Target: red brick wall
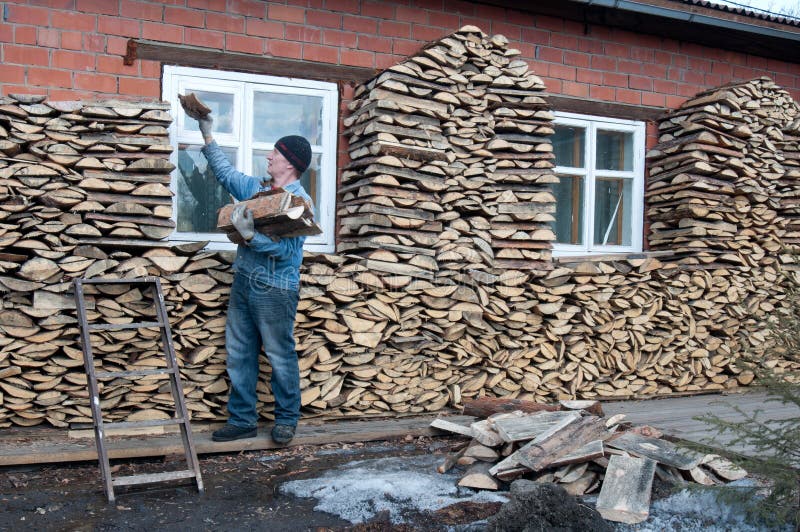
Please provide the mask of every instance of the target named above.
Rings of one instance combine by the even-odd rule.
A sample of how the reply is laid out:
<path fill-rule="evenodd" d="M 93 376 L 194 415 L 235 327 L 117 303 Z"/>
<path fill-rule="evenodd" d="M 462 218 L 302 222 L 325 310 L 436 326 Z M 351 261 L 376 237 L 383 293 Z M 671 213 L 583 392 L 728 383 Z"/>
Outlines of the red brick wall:
<path fill-rule="evenodd" d="M 160 63 L 142 60 L 125 67 L 121 59 L 129 36 L 281 57 L 384 68 L 419 50 L 424 43 L 443 36 L 465 24 L 475 24 L 488 33 L 506 35 L 530 63 L 535 72 L 545 79 L 549 92 L 626 103 L 673 107 L 700 90 L 733 80 L 768 75 L 800 99 L 800 65 L 591 25 L 586 34 L 583 24 L 552 17 L 536 16 L 501 8 L 447 0 L 294 0 L 265 2 L 256 0 L 11 0 L 4 3 L 0 31 L 0 92 L 46 93 L 55 100 L 107 96 L 158 98 L 160 94 Z"/>

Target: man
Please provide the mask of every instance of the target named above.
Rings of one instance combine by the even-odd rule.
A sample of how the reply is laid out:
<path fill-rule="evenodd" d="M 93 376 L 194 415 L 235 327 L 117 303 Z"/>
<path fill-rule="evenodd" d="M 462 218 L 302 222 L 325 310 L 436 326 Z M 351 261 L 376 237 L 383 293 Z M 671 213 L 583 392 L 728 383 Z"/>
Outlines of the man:
<path fill-rule="evenodd" d="M 231 293 L 226 325 L 227 370 L 231 385 L 228 407 L 229 418 L 225 426 L 212 434 L 213 441 L 228 441 L 257 436 L 256 388 L 259 372 L 259 353 L 263 346 L 272 368 L 271 386 L 275 401 L 275 424 L 271 432 L 272 440 L 284 446 L 293 438 L 300 413 L 299 371 L 293 331 L 298 300 L 299 274 L 305 237 L 297 237 L 273 239 L 255 231 L 252 213 L 242 203 L 233 209 L 231 221 L 244 240 L 238 247 L 233 268 L 235 272 Z M 234 169 L 211 135 L 212 118 L 192 116 L 197 119 L 205 144 L 202 151 L 218 182 L 237 200 L 245 200 L 262 191 L 280 187 L 293 194 L 301 196 L 311 205 L 312 201 L 298 179 L 310 164 L 311 150 L 309 142 L 300 136 L 287 136 L 278 140 L 273 151 L 267 158 L 271 182 L 244 174 Z"/>

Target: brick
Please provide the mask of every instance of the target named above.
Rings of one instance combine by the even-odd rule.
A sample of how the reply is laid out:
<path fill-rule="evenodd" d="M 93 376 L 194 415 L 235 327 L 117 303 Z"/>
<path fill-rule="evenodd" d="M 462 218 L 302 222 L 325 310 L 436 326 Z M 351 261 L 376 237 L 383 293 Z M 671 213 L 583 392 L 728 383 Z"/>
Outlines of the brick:
<path fill-rule="evenodd" d="M 31 87 L 27 85 L 2 85 L 0 88 L 3 95 L 16 94 L 28 94 L 41 95 L 47 91 L 37 87 Z"/>
<path fill-rule="evenodd" d="M 246 19 L 246 33 L 249 35 L 264 37 L 278 39 L 284 38 L 284 24 L 276 22 L 251 19 Z"/>
<path fill-rule="evenodd" d="M 451 31 L 440 27 L 423 25 L 419 24 L 416 24 L 412 26 L 412 38 L 421 41 L 435 41 L 447 35 Z"/>
<path fill-rule="evenodd" d="M 656 50 L 654 53 L 654 62 L 660 65 L 672 65 L 672 54 L 668 52 L 660 50 Z"/>
<path fill-rule="evenodd" d="M 594 99 L 606 101 L 615 101 L 615 91 L 612 87 L 607 87 L 596 85 L 592 85 L 594 86 L 590 86 L 590 97 Z"/>
<path fill-rule="evenodd" d="M 51 65 L 55 68 L 61 68 L 75 71 L 82 70 L 95 70 L 95 57 L 93 54 L 71 51 L 58 50 L 53 52 Z"/>
<path fill-rule="evenodd" d="M 377 20 L 365 17 L 344 15 L 342 18 L 342 29 L 349 31 L 353 31 L 366 34 L 377 34 Z"/>
<path fill-rule="evenodd" d="M 385 69 L 390 67 L 405 59 L 391 54 L 385 54 L 375 53 L 375 64 L 376 68 L 381 69 Z"/>
<path fill-rule="evenodd" d="M 630 47 L 626 45 L 610 42 L 605 42 L 603 45 L 604 52 L 607 56 L 621 58 L 625 59 L 630 57 Z"/>
<path fill-rule="evenodd" d="M 14 26 L 11 24 L 4 24 L 0 23 L 0 42 L 5 42 L 9 43 L 13 42 L 13 34 Z"/>
<path fill-rule="evenodd" d="M 593 85 L 602 85 L 603 81 L 603 73 L 599 71 L 579 69 L 576 75 L 576 81 L 583 83 L 587 83 Z"/>
<path fill-rule="evenodd" d="M 239 35 L 228 33 L 225 37 L 225 50 L 262 55 L 265 53 L 265 42 L 262 38 Z"/>
<path fill-rule="evenodd" d="M 548 77 L 555 78 L 570 81 L 575 81 L 576 77 L 576 70 L 574 67 L 570 67 L 557 64 L 552 64 L 548 66 Z"/>
<path fill-rule="evenodd" d="M 267 18 L 271 20 L 290 22 L 301 23 L 305 23 L 305 9 L 297 7 L 274 5 L 275 4 L 268 6 L 268 14 Z"/>
<path fill-rule="evenodd" d="M 147 78 L 161 78 L 161 64 L 159 61 L 145 60 L 138 60 L 139 68 L 141 76 Z"/>
<path fill-rule="evenodd" d="M 562 93 L 566 95 L 580 97 L 589 97 L 589 85 L 567 81 L 562 82 Z"/>
<path fill-rule="evenodd" d="M 720 86 L 728 81 L 720 75 L 711 73 L 706 73 L 704 76 L 704 84 L 707 86 L 713 87 Z M 781 84 L 778 80 L 778 75 L 772 77 L 776 83 Z"/>
<path fill-rule="evenodd" d="M 564 31 L 564 19 L 556 17 L 544 16 L 537 16 L 535 25 L 539 28 L 552 31 Z"/>
<path fill-rule="evenodd" d="M 704 73 L 700 71 L 692 70 L 687 70 L 684 72 L 683 81 L 689 83 L 696 85 L 702 85 L 704 82 Z"/>
<path fill-rule="evenodd" d="M 17 26 L 14 30 L 14 41 L 16 44 L 27 45 L 37 45 L 37 28 L 33 26 Z"/>
<path fill-rule="evenodd" d="M 59 70 L 47 68 L 39 68 L 29 67 L 27 73 L 27 83 L 31 85 L 44 86 L 51 86 L 69 88 L 72 86 L 72 73 L 66 70 Z"/>
<path fill-rule="evenodd" d="M 544 83 L 547 91 L 554 94 L 560 94 L 562 91 L 562 84 L 561 80 L 549 78 L 542 76 L 540 76 Z"/>
<path fill-rule="evenodd" d="M 463 26 L 468 25 L 479 27 L 485 26 L 486 22 L 484 19 L 477 18 L 473 17 L 465 16 L 462 15 L 460 18 L 460 23 L 453 27 L 449 28 L 452 32 Z"/>
<path fill-rule="evenodd" d="M 221 32 L 209 30 L 190 28 L 186 28 L 184 31 L 184 37 L 185 43 L 200 46 L 219 49 L 223 48 L 225 41 L 225 34 Z"/>
<path fill-rule="evenodd" d="M 302 45 L 299 43 L 284 41 L 274 40 L 267 43 L 267 50 L 271 55 L 298 59 L 302 58 Z"/>
<path fill-rule="evenodd" d="M 250 17 L 261 18 L 263 19 L 267 14 L 267 4 L 269 3 L 261 0 L 229 0 L 227 6 L 227 12 L 230 13 L 244 15 Z"/>
<path fill-rule="evenodd" d="M 641 92 L 637 91 L 629 90 L 620 88 L 616 90 L 616 99 L 618 102 L 631 104 L 636 105 L 641 105 Z"/>
<path fill-rule="evenodd" d="M 4 6 L 5 12 L 4 21 L 10 23 L 34 25 L 47 25 L 49 20 L 50 10 L 42 7 L 33 7 L 20 5 L 6 4 Z"/>
<path fill-rule="evenodd" d="M 632 74 L 641 74 L 643 67 L 646 63 L 635 61 L 620 59 L 617 63 L 617 72 L 621 73 Z"/>
<path fill-rule="evenodd" d="M 335 64 L 338 63 L 338 48 L 311 44 L 303 44 L 303 59 L 310 61 L 312 61 Z"/>
<path fill-rule="evenodd" d="M 514 44 L 514 47 L 520 50 L 521 55 L 520 58 L 526 59 L 529 61 L 533 61 L 535 57 L 537 47 L 526 43 L 519 42 Z"/>
<path fill-rule="evenodd" d="M 679 83 L 677 86 L 677 94 L 681 96 L 688 97 L 694 97 L 699 91 L 700 87 L 694 84 Z"/>
<path fill-rule="evenodd" d="M 326 0 L 325 7 L 330 10 L 356 14 L 360 11 L 360 0 Z"/>
<path fill-rule="evenodd" d="M 64 12 L 52 17 L 51 25 L 56 28 L 66 29 L 76 31 L 91 32 L 96 31 L 97 20 L 97 16 L 93 15 L 89 15 Z"/>
<path fill-rule="evenodd" d="M 83 34 L 79 32 L 69 31 L 61 31 L 61 48 L 67 50 L 81 51 L 83 48 Z"/>
<path fill-rule="evenodd" d="M 665 78 L 667 71 L 667 67 L 663 65 L 659 64 L 653 64 L 651 63 L 642 65 L 642 74 L 649 77 L 654 78 Z"/>
<path fill-rule="evenodd" d="M 83 43 L 83 50 L 89 52 L 105 52 L 106 46 L 106 40 L 105 36 L 100 35 L 93 33 L 84 34 Z"/>
<path fill-rule="evenodd" d="M 110 93 L 115 93 L 117 90 L 117 77 L 108 74 L 86 73 L 75 72 L 73 82 L 73 87 L 79 89 L 92 90 Z"/>
<path fill-rule="evenodd" d="M 608 57 L 598 56 L 593 56 L 591 62 L 591 67 L 597 70 L 612 71 L 616 71 L 617 67 L 617 63 L 616 59 Z"/>
<path fill-rule="evenodd" d="M 416 55 L 421 50 L 423 43 L 419 41 L 415 40 L 393 39 L 393 46 L 392 50 L 395 55 L 408 56 Z"/>
<path fill-rule="evenodd" d="M 503 35 L 512 41 L 519 41 L 521 38 L 521 26 L 516 24 L 491 20 L 491 34 L 498 34 Z"/>
<path fill-rule="evenodd" d="M 36 43 L 40 46 L 52 48 L 56 48 L 60 47 L 60 32 L 56 30 L 44 28 L 38 28 L 37 35 Z"/>
<path fill-rule="evenodd" d="M 674 109 L 679 108 L 681 104 L 685 102 L 687 98 L 678 96 L 666 96 L 666 107 L 669 109 Z"/>
<path fill-rule="evenodd" d="M 560 33 L 552 33 L 551 38 L 551 44 L 553 47 L 566 49 L 571 50 L 577 49 L 578 45 L 578 40 L 576 36 L 572 35 L 567 35 Z"/>
<path fill-rule="evenodd" d="M 630 58 L 637 61 L 650 62 L 654 61 L 654 49 L 639 46 L 635 46 L 630 48 Z"/>
<path fill-rule="evenodd" d="M 135 0 L 121 0 L 120 7 L 120 16 L 142 20 L 155 21 L 159 22 L 163 21 L 164 6 L 163 5 Z"/>
<path fill-rule="evenodd" d="M 244 33 L 245 27 L 245 18 L 240 16 L 235 16 L 226 14 L 210 13 L 205 13 L 205 26 L 207 29 L 238 33 Z"/>
<path fill-rule="evenodd" d="M 526 27 L 521 28 L 521 40 L 526 43 L 548 45 L 551 43 L 551 37 L 552 33 L 549 31 Z"/>
<path fill-rule="evenodd" d="M 756 69 L 739 66 L 734 66 L 732 74 L 735 79 L 748 79 L 756 77 L 761 73 Z"/>
<path fill-rule="evenodd" d="M 25 67 L 17 65 L 0 64 L 0 80 L 5 83 L 25 84 Z"/>
<path fill-rule="evenodd" d="M 419 7 L 395 6 L 395 15 L 394 19 L 398 21 L 409 22 L 416 24 L 428 24 L 428 11 L 420 9 Z"/>
<path fill-rule="evenodd" d="M 679 68 L 688 68 L 688 57 L 684 55 L 676 54 L 671 55 L 671 66 Z"/>
<path fill-rule="evenodd" d="M 131 95 L 139 97 L 145 97 L 160 98 L 161 94 L 161 85 L 159 79 L 141 79 L 135 78 L 121 77 L 118 79 L 119 89 L 119 94 L 127 95 Z"/>
<path fill-rule="evenodd" d="M 565 65 L 569 65 L 581 68 L 588 68 L 590 65 L 591 57 L 587 54 L 580 53 L 568 51 L 563 51 L 563 60 Z"/>
<path fill-rule="evenodd" d="M 603 74 L 603 84 L 607 86 L 618 87 L 628 87 L 628 76 L 624 74 L 619 74 L 607 72 Z"/>
<path fill-rule="evenodd" d="M 164 22 L 174 24 L 202 28 L 205 24 L 205 18 L 202 11 L 170 6 L 164 7 Z"/>
<path fill-rule="evenodd" d="M 216 11 L 221 12 L 225 12 L 227 7 L 227 0 L 187 0 L 187 7 L 205 10 Z"/>
<path fill-rule="evenodd" d="M 335 30 L 324 30 L 322 33 L 322 44 L 350 48 L 355 48 L 357 45 L 357 34 L 352 32 L 346 32 Z"/>
<path fill-rule="evenodd" d="M 285 38 L 289 40 L 318 44 L 322 42 L 322 30 L 304 25 L 289 24 L 287 23 L 285 27 Z"/>
<path fill-rule="evenodd" d="M 676 94 L 677 90 L 677 83 L 670 81 L 663 80 L 659 79 L 655 79 L 653 82 L 653 90 L 657 93 L 672 95 Z"/>
<path fill-rule="evenodd" d="M 157 23 L 149 22 L 142 22 L 142 30 L 141 34 L 142 38 L 147 39 L 171 42 L 176 43 L 184 43 L 183 28 L 178 26 Z"/>
<path fill-rule="evenodd" d="M 677 68 L 669 68 L 667 72 L 667 79 L 674 81 L 681 81 L 683 78 L 683 69 Z"/>
<path fill-rule="evenodd" d="M 120 37 L 107 37 L 106 53 L 111 54 L 121 55 L 125 55 L 127 48 L 128 39 Z"/>
<path fill-rule="evenodd" d="M 361 14 L 365 16 L 381 19 L 394 20 L 394 8 L 390 3 L 365 1 L 361 5 Z"/>
<path fill-rule="evenodd" d="M 435 12 L 430 12 L 428 15 L 428 24 L 432 26 L 436 26 L 451 29 L 456 29 L 462 26 L 460 16 L 449 13 Z"/>
<path fill-rule="evenodd" d="M 645 91 L 653 91 L 653 79 L 647 77 L 630 75 L 629 80 L 628 88 L 635 89 Z"/>
<path fill-rule="evenodd" d="M 50 62 L 50 50 L 30 46 L 19 46 L 8 44 L 3 45 L 3 64 L 17 64 L 43 66 L 49 66 Z"/>
<path fill-rule="evenodd" d="M 557 48 L 553 48 L 544 46 L 536 46 L 536 59 L 542 61 L 558 63 L 563 63 L 563 50 Z"/>
<path fill-rule="evenodd" d="M 358 47 L 359 49 L 377 52 L 390 52 L 392 48 L 392 43 L 391 39 L 364 35 L 359 35 L 358 40 Z"/>
<path fill-rule="evenodd" d="M 313 10 L 306 10 L 305 17 L 305 23 L 311 26 L 316 26 L 325 28 L 342 29 L 342 15 L 323 11 Z"/>
<path fill-rule="evenodd" d="M 378 32 L 381 36 L 394 37 L 407 38 L 411 37 L 411 24 L 404 22 L 380 21 Z"/>
<path fill-rule="evenodd" d="M 713 62 L 708 60 L 694 57 L 690 57 L 688 61 L 688 65 L 690 69 L 694 70 L 698 70 L 706 72 L 710 72 L 713 66 Z"/>
<path fill-rule="evenodd" d="M 119 6 L 118 2 L 106 0 L 77 0 L 76 5 L 76 10 L 81 12 L 108 15 L 119 15 Z"/>
<path fill-rule="evenodd" d="M 124 65 L 123 59 L 118 55 L 98 55 L 96 58 L 96 70 L 99 72 L 113 74 L 133 75 L 137 74 L 137 65 L 132 65 L 128 66 Z"/>
<path fill-rule="evenodd" d="M 341 50 L 340 57 L 340 63 L 344 65 L 367 67 L 371 68 L 375 66 L 374 53 L 360 50 Z"/>
<path fill-rule="evenodd" d="M 139 37 L 141 30 L 141 22 L 133 19 L 126 19 L 114 17 L 103 16 L 99 16 L 97 21 L 99 33 L 131 37 Z"/>

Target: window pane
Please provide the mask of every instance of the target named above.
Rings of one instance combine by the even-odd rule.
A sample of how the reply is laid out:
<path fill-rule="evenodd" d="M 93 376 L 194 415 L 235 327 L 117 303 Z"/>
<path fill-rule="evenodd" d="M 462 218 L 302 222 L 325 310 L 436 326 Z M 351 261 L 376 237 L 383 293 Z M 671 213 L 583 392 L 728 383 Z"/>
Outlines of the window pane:
<path fill-rule="evenodd" d="M 321 202 L 319 181 L 320 171 L 321 154 L 315 153 L 312 157 L 309 167 L 301 176 L 300 180 L 303 187 L 313 200 L 315 209 L 315 218 L 317 214 L 317 207 Z M 270 151 L 262 150 L 254 150 L 253 155 L 253 170 L 254 176 L 267 176 L 267 162 L 266 158 Z"/>
<path fill-rule="evenodd" d="M 321 141 L 323 101 L 322 97 L 262 92 L 256 92 L 254 96 L 254 112 L 253 141 L 275 143 L 278 139 L 286 135 L 299 135 L 304 137 L 313 145 L 321 145 Z"/>
<path fill-rule="evenodd" d="M 180 176 L 177 182 L 177 232 L 216 232 L 218 209 L 231 202 L 231 197 L 227 192 L 218 182 L 208 167 L 206 159 L 200 151 L 200 146 L 179 145 L 178 154 L 178 167 Z M 234 164 L 236 150 L 231 148 L 222 148 L 229 161 Z"/>
<path fill-rule="evenodd" d="M 596 164 L 598 169 L 607 170 L 629 171 L 633 170 L 633 134 L 629 132 L 606 131 L 598 130 L 597 135 Z"/>
<path fill-rule="evenodd" d="M 585 138 L 586 136 L 585 129 L 577 127 L 567 126 L 556 126 L 554 134 L 552 138 L 556 164 L 558 166 L 578 168 L 584 167 Z"/>
<path fill-rule="evenodd" d="M 233 128 L 234 97 L 233 94 L 229 94 L 205 91 L 196 91 L 192 90 L 212 111 L 213 125 L 212 130 L 213 132 L 230 134 L 234 133 Z M 184 128 L 188 131 L 199 131 L 197 121 L 193 119 L 186 119 Z"/>
<path fill-rule="evenodd" d="M 595 182 L 595 209 L 594 232 L 594 243 L 601 245 L 631 245 L 631 219 L 632 179 L 597 178 Z"/>
<path fill-rule="evenodd" d="M 557 243 L 572 244 L 582 244 L 583 221 L 584 182 L 583 177 L 560 175 L 560 183 L 553 185 L 553 191 L 556 198 L 556 221 L 552 223 Z"/>

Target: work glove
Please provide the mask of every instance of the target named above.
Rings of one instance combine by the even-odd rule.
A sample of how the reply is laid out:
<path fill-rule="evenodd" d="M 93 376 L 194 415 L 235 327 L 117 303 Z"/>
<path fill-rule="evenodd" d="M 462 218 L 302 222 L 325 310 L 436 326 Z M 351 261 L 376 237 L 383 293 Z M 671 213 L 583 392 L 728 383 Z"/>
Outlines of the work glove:
<path fill-rule="evenodd" d="M 243 202 L 235 206 L 231 215 L 231 222 L 242 237 L 245 242 L 249 242 L 254 236 L 255 232 L 252 211 L 249 210 Z"/>
<path fill-rule="evenodd" d="M 205 117 L 197 119 L 200 132 L 204 138 L 211 137 L 212 133 L 213 120 L 209 114 Z"/>

